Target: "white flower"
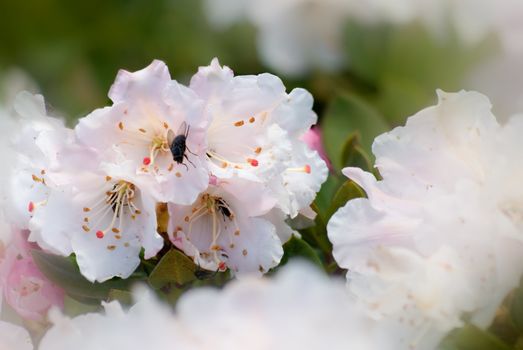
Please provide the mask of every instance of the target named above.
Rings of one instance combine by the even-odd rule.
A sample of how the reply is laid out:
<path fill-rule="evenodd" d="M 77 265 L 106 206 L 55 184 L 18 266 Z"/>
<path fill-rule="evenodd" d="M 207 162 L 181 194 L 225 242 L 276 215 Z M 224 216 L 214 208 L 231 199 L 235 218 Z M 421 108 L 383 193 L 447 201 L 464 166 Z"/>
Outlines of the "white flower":
<path fill-rule="evenodd" d="M 97 110 L 81 120 L 75 130 L 80 141 L 87 146 L 92 148 L 102 155 L 103 161 L 109 164 L 128 162 L 132 165 L 126 175 L 130 180 L 161 202 L 172 202 L 185 205 L 191 204 L 208 185 L 208 172 L 203 161 L 205 145 L 205 134 L 208 121 L 203 109 L 203 102 L 189 89 L 171 80 L 167 67 L 162 61 L 155 61 L 143 70 L 132 73 L 125 71 L 120 71 L 109 93 L 113 106 Z"/>
<path fill-rule="evenodd" d="M 28 228 L 30 220 L 34 214 L 46 201 L 52 182 L 47 175 L 56 165 L 56 159 L 62 147 L 72 140 L 72 130 L 66 128 L 62 120 L 47 115 L 44 99 L 41 95 L 33 95 L 27 92 L 20 92 L 14 100 L 14 115 L 13 122 L 15 126 L 9 136 L 10 141 L 8 154 L 10 155 L 9 166 L 10 173 L 6 185 L 7 200 L 6 211 L 10 218 L 10 222 L 20 228 Z"/>
<path fill-rule="evenodd" d="M 42 339 L 40 350 L 55 350 L 70 349 L 87 350 L 102 349 L 122 346 L 130 350 L 147 348 L 162 349 L 252 349 L 256 350 L 269 349 L 279 350 L 310 349 L 356 349 L 369 350 L 386 348 L 375 344 L 370 332 L 374 323 L 362 314 L 348 298 L 342 283 L 330 280 L 309 266 L 295 265 L 286 268 L 273 280 L 252 278 L 232 282 L 222 291 L 206 288 L 189 291 L 179 300 L 175 314 L 169 314 L 168 308 L 149 298 L 142 299 L 126 313 L 121 310 L 115 302 L 106 306 L 106 315 L 92 314 L 80 316 L 72 320 L 54 315 L 55 326 Z"/>
<path fill-rule="evenodd" d="M 523 118 L 518 116 L 501 127 L 491 113 L 489 100 L 481 94 L 470 92 L 450 94 L 439 92 L 439 105 L 424 110 L 409 119 L 406 125 L 376 138 L 373 147 L 377 167 L 384 180 L 377 181 L 373 175 L 354 168 L 345 168 L 343 173 L 364 188 L 369 197 L 350 201 L 334 215 L 328 225 L 328 233 L 334 247 L 334 255 L 340 266 L 348 269 L 349 287 L 369 308 L 376 317 L 384 317 L 405 333 L 404 344 L 426 349 L 434 348 L 445 332 L 460 325 L 465 314 L 478 326 L 485 327 L 490 323 L 500 302 L 518 283 L 523 273 L 523 259 L 520 253 L 523 246 L 523 191 L 518 180 L 523 176 L 522 149 Z"/>
<path fill-rule="evenodd" d="M 317 152 L 311 149 L 304 143 L 300 141 L 294 141 L 292 144 L 292 158 L 287 169 L 278 177 L 273 180 L 270 186 L 276 194 L 278 199 L 277 206 L 286 214 L 293 218 L 297 216 L 299 212 L 311 205 L 322 185 L 326 180 L 328 176 L 328 168 Z"/>
<path fill-rule="evenodd" d="M 42 340 L 39 347 L 40 350 L 87 350 L 121 348 L 132 350 L 149 348 L 158 350 L 165 349 L 180 349 L 179 345 L 184 336 L 174 317 L 167 306 L 159 303 L 149 295 L 142 292 L 138 303 L 127 312 L 124 311 L 118 302 L 103 303 L 105 310 L 104 314 L 95 313 L 82 315 L 71 320 L 55 311 L 50 313 L 50 318 L 54 325 L 47 333 Z"/>
<path fill-rule="evenodd" d="M 274 225 L 262 216 L 274 207 L 274 200 L 259 183 L 239 179 L 221 181 L 217 180 L 199 198 L 192 206 L 169 205 L 170 220 L 169 227 L 171 241 L 203 268 L 210 270 L 225 270 L 229 268 L 238 275 L 264 273 L 278 264 L 283 254 L 282 242 L 276 233 Z"/>
<path fill-rule="evenodd" d="M 464 43 L 474 45 L 482 41 L 490 34 L 495 34 L 501 42 L 505 50 L 522 52 L 523 46 L 520 39 L 523 28 L 521 24 L 523 16 L 523 7 L 521 1 L 517 0 L 406 0 L 393 1 L 385 0 L 372 0 L 363 2 L 355 2 L 351 4 L 351 11 L 356 17 L 374 21 L 380 21 L 391 22 L 395 24 L 404 24 L 410 22 L 419 21 L 437 36 L 447 36 L 455 30 Z"/>
<path fill-rule="evenodd" d="M 149 194 L 136 185 L 128 175 L 135 166 L 130 162 L 98 168 L 98 158 L 86 149 L 78 148 L 65 151 L 63 162 L 69 167 L 76 160 L 76 166 L 69 171 L 65 170 L 57 175 L 60 179 L 60 185 L 53 188 L 43 208 L 36 212 L 31 224 L 31 238 L 42 247 L 54 253 L 67 256 L 74 252 L 82 274 L 89 280 L 102 282 L 116 276 L 123 278 L 128 278 L 140 263 L 139 254 L 142 247 L 146 250 L 144 255 L 146 259 L 154 257 L 163 245 L 163 240 L 156 231 L 157 226 L 156 215 L 156 203 Z"/>
<path fill-rule="evenodd" d="M 32 350 L 33 348 L 32 342 L 28 332 L 24 328 L 4 321 L 0 321 L 0 350 Z"/>
<path fill-rule="evenodd" d="M 300 138 L 316 121 L 318 116 L 312 111 L 313 97 L 305 90 L 296 88 L 287 95 L 284 85 L 278 77 L 268 74 L 263 74 L 256 76 L 234 76 L 232 71 L 226 66 L 222 67 L 215 58 L 208 67 L 201 67 L 196 75 L 192 78 L 190 87 L 206 101 L 206 107 L 213 118 L 208 130 L 208 143 L 207 154 L 211 173 L 219 178 L 227 179 L 236 176 L 254 181 L 267 183 L 278 200 L 278 205 L 285 213 L 293 217 L 297 215 L 298 211 L 310 205 L 321 185 L 327 178 L 327 167 L 316 152 L 310 150 Z"/>
<path fill-rule="evenodd" d="M 257 43 L 259 54 L 265 63 L 285 74 L 298 75 L 306 73 L 316 68 L 329 71 L 337 70 L 343 67 L 345 60 L 343 49 L 343 31 L 350 8 L 350 1 L 338 0 L 273 0 L 269 1 L 255 0 L 238 1 L 234 0 L 207 0 L 205 4 L 208 16 L 211 22 L 219 26 L 227 25 L 244 17 L 256 27 L 258 31 Z"/>
<path fill-rule="evenodd" d="M 14 136 L 13 151 L 16 155 L 9 185 L 10 194 L 7 205 L 10 222 L 20 228 L 28 228 L 32 231 L 28 239 L 47 251 L 66 256 L 74 252 L 82 274 L 91 281 L 103 281 L 116 276 L 127 278 L 139 264 L 139 252 L 144 246 L 146 259 L 154 256 L 163 245 L 163 241 L 156 232 L 156 221 L 155 202 L 130 180 L 127 176 L 132 170 L 132 165 L 127 162 L 116 165 L 107 164 L 101 169 L 99 158 L 89 149 L 75 143 L 72 130 L 65 128 L 62 121 L 47 116 L 43 97 L 23 93 L 15 100 L 15 110 L 24 124 Z"/>

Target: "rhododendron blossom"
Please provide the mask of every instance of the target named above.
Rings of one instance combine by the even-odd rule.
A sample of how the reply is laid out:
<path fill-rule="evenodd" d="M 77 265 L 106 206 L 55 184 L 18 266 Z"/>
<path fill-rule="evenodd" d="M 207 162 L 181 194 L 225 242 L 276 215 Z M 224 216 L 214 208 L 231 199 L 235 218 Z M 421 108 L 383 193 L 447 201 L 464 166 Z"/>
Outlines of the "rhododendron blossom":
<path fill-rule="evenodd" d="M 384 180 L 377 181 L 373 175 L 356 168 L 346 168 L 343 173 L 362 187 L 369 197 L 351 200 L 333 216 L 328 226 L 329 237 L 333 243 L 334 255 L 340 266 L 350 269 L 347 275 L 350 289 L 378 317 L 392 318 L 397 326 L 405 330 L 404 344 L 424 349 L 434 348 L 446 332 L 461 325 L 465 316 L 481 328 L 489 325 L 498 306 L 523 275 L 522 240 L 523 191 L 519 183 L 523 170 L 520 152 L 522 146 L 523 118 L 517 116 L 502 126 L 491 113 L 488 99 L 477 92 L 463 92 L 451 94 L 439 92 L 439 105 L 424 110 L 409 119 L 406 125 L 376 138 L 373 145 L 377 168 Z"/>
<path fill-rule="evenodd" d="M 155 61 L 144 69 L 133 73 L 121 70 L 109 93 L 113 106 L 97 110 L 79 121 L 75 131 L 81 143 L 97 151 L 105 163 L 111 164 L 130 163 L 126 175 L 132 182 L 144 189 L 157 201 L 178 203 L 184 205 L 191 204 L 202 190 L 206 189 L 208 182 L 208 173 L 203 158 L 205 146 L 205 133 L 209 119 L 203 108 L 203 102 L 189 89 L 171 80 L 168 69 L 162 61 Z M 183 143 L 184 152 L 178 155 L 172 143 L 179 134 L 186 137 Z"/>
<path fill-rule="evenodd" d="M 274 225 L 261 215 L 266 214 L 274 205 L 274 200 L 263 193 L 263 189 L 256 183 L 250 183 L 244 180 L 222 181 L 217 180 L 192 206 L 181 206 L 172 204 L 169 206 L 170 220 L 169 230 L 173 244 L 190 256 L 201 267 L 210 270 L 224 270 L 229 268 L 239 275 L 247 273 L 264 273 L 278 264 L 283 254 L 282 242 L 276 233 Z"/>
<path fill-rule="evenodd" d="M 64 291 L 55 285 L 42 274 L 34 262 L 31 255 L 31 249 L 38 249 L 27 242 L 27 232 L 14 231 L 13 236 L 13 240 L 6 248 L 4 255 L 4 259 L 1 263 L 0 270 L 0 279 L 3 289 L 5 300 L 19 315 L 25 319 L 43 322 L 48 310 L 53 306 L 63 308 Z"/>

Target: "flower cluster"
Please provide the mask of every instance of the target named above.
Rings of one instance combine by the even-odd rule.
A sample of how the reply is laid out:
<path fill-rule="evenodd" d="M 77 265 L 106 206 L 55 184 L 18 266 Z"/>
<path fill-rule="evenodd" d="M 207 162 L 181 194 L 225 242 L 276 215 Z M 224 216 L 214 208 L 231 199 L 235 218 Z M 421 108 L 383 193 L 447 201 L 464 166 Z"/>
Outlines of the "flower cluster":
<path fill-rule="evenodd" d="M 464 318 L 481 327 L 489 326 L 500 303 L 518 283 L 523 273 L 523 190 L 520 183 L 523 174 L 522 149 L 523 117 L 517 116 L 501 126 L 490 112 L 491 104 L 485 96 L 475 92 L 439 93 L 439 105 L 423 110 L 408 120 L 406 126 L 397 128 L 376 138 L 373 147 L 377 168 L 383 179 L 378 181 L 373 175 L 356 168 L 345 168 L 344 174 L 361 186 L 369 197 L 351 200 L 333 216 L 328 226 L 329 237 L 333 243 L 333 254 L 340 266 L 348 269 L 349 288 L 374 316 L 398 330 L 402 346 L 419 349 L 433 349 L 448 331 L 463 324 Z"/>
<path fill-rule="evenodd" d="M 197 265 L 208 270 L 231 270 L 235 275 L 264 273 L 279 263 L 283 253 L 282 245 L 294 233 L 285 220 L 310 213 L 308 209 L 328 172 L 325 162 L 300 139 L 318 119 L 312 109 L 313 99 L 307 91 L 298 88 L 287 94 L 281 80 L 274 75 L 237 76 L 227 67 L 222 67 L 215 58 L 209 66 L 200 68 L 187 87 L 172 80 L 165 64 L 158 60 L 138 72 L 120 71 L 109 93 L 113 105 L 94 111 L 80 120 L 74 129 L 69 129 L 60 120 L 47 116 L 43 99 L 27 93 L 20 95 L 15 105 L 18 116 L 31 120 L 13 137 L 17 156 L 14 161 L 8 198 L 16 227 L 30 231 L 29 240 L 51 253 L 68 256 L 74 253 L 82 274 L 91 281 L 103 282 L 114 277 L 128 278 L 139 265 L 142 250 L 145 259 L 153 258 L 166 244 L 172 244 L 192 258 Z"/>

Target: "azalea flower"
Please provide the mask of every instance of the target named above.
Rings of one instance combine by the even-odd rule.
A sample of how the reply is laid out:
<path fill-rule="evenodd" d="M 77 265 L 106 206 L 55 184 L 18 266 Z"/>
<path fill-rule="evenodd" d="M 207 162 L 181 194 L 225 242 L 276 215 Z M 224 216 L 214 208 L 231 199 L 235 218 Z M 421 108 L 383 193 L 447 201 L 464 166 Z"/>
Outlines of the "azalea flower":
<path fill-rule="evenodd" d="M 312 108 L 313 100 L 311 95 L 305 90 L 297 88 L 287 94 L 281 79 L 267 73 L 256 76 L 235 76 L 229 67 L 221 66 L 215 58 L 208 67 L 201 67 L 196 75 L 192 78 L 190 87 L 206 101 L 206 108 L 212 116 L 212 121 L 208 129 L 208 144 L 206 152 L 211 173 L 222 180 L 237 177 L 268 184 L 282 210 L 292 217 L 296 216 L 299 210 L 310 205 L 321 185 L 326 180 L 327 168 L 316 152 L 310 150 L 300 139 L 318 119 Z"/>
<path fill-rule="evenodd" d="M 11 166 L 6 167 L 5 189 L 6 211 L 10 218 L 10 223 L 15 224 L 18 228 L 25 229 L 29 227 L 29 222 L 36 211 L 45 204 L 52 183 L 47 174 L 56 164 L 56 158 L 60 150 L 72 137 L 72 130 L 66 128 L 63 121 L 57 117 L 48 116 L 43 97 L 39 95 L 33 95 L 27 92 L 21 92 L 16 97 L 13 103 L 13 115 L 10 119 L 12 124 L 10 134 L 6 136 L 5 157 L 9 157 L 5 162 Z"/>
<path fill-rule="evenodd" d="M 409 119 L 404 127 L 397 128 L 376 138 L 373 145 L 377 168 L 384 179 L 379 181 L 371 174 L 356 168 L 345 168 L 344 174 L 361 186 L 369 197 L 351 200 L 333 216 L 328 225 L 329 238 L 333 242 L 334 256 L 340 266 L 349 269 L 347 276 L 350 290 L 365 304 L 374 317 L 388 320 L 404 334 L 403 345 L 424 349 L 434 349 L 445 333 L 462 324 L 464 315 L 481 328 L 489 325 L 502 299 L 518 284 L 523 273 L 522 242 L 523 193 L 517 181 L 523 174 L 521 135 L 523 131 L 523 118 L 517 116 L 502 126 L 490 112 L 490 103 L 485 96 L 474 92 L 444 93 L 440 91 L 438 105 L 425 109 Z"/>
<path fill-rule="evenodd" d="M 145 250 L 144 255 L 146 259 L 153 257 L 163 247 L 163 239 L 157 234 L 156 203 L 150 195 L 135 184 L 127 175 L 135 165 L 131 161 L 125 164 L 100 166 L 97 156 L 85 149 L 81 148 L 64 152 L 64 162 L 70 166 L 68 159 L 76 159 L 84 164 L 74 167 L 74 172 L 65 170 L 59 173 L 61 184 L 50 193 L 44 209 L 37 212 L 33 218 L 31 239 L 54 253 L 67 256 L 74 252 L 81 272 L 88 280 L 102 282 L 115 277 L 128 278 L 140 263 L 139 253 L 143 246 Z"/>
<path fill-rule="evenodd" d="M 255 26 L 258 32 L 257 44 L 260 57 L 266 64 L 283 73 L 291 75 L 301 75 L 317 68 L 328 71 L 333 71 L 342 68 L 345 62 L 342 39 L 344 26 L 350 12 L 350 1 L 338 0 L 297 0 L 271 1 L 249 0 L 245 1 L 231 0 L 206 0 L 205 7 L 209 20 L 218 27 L 223 27 L 244 18 Z"/>
<path fill-rule="evenodd" d="M 188 291 L 178 302 L 175 313 L 170 313 L 169 309 L 150 297 L 142 296 L 128 312 L 123 312 L 116 301 L 105 305 L 106 315 L 90 314 L 71 319 L 54 314 L 52 318 L 55 324 L 43 338 L 40 346 L 41 350 L 57 350 L 74 348 L 80 350 L 88 350 L 116 346 L 124 346 L 128 349 L 141 349 L 146 346 L 158 349 L 227 349 L 315 349 L 325 347 L 331 349 L 382 349 L 370 335 L 374 322 L 362 314 L 349 299 L 342 284 L 328 279 L 310 266 L 297 264 L 286 268 L 273 279 L 248 278 L 240 281 L 234 281 L 221 291 L 209 288 Z"/>
<path fill-rule="evenodd" d="M 65 128 L 60 120 L 47 116 L 42 97 L 23 93 L 15 102 L 15 109 L 24 124 L 14 136 L 13 152 L 15 157 L 10 180 L 7 210 L 10 215 L 10 223 L 19 228 L 30 230 L 29 241 L 38 243 L 41 248 L 51 253 L 68 256 L 74 252 L 83 275 L 90 280 L 104 281 L 115 276 L 128 277 L 138 265 L 140 248 L 144 247 L 146 259 L 154 256 L 163 245 L 163 241 L 156 232 L 156 204 L 149 194 L 142 195 L 141 189 L 125 176 L 133 167 L 129 162 L 116 165 L 108 163 L 102 165 L 99 156 L 91 149 L 77 143 L 72 130 Z"/>
<path fill-rule="evenodd" d="M 25 319 L 40 322 L 44 321 L 48 310 L 53 306 L 63 308 L 64 291 L 46 278 L 38 268 L 32 259 L 31 252 L 32 249 L 38 249 L 35 245 L 31 245 L 27 241 L 28 232 L 15 231 L 13 235 L 13 240 L 6 248 L 3 261 L 0 265 L 0 281 L 3 287 L 5 300 L 19 315 Z"/>
<path fill-rule="evenodd" d="M 170 237 L 173 244 L 183 251 L 201 267 L 208 270 L 223 271 L 229 268 L 237 275 L 243 275 L 247 273 L 262 274 L 278 264 L 283 254 L 282 242 L 276 233 L 274 225 L 261 215 L 266 214 L 274 205 L 274 199 L 268 195 L 258 183 L 237 179 L 230 181 L 221 181 L 216 179 L 206 192 L 202 194 L 196 202 L 190 206 L 169 205 L 170 222 L 169 227 Z"/>
<path fill-rule="evenodd" d="M 123 163 L 130 164 L 126 175 L 130 181 L 152 195 L 155 200 L 161 202 L 172 202 L 184 205 L 191 204 L 208 185 L 208 172 L 203 161 L 206 143 L 205 139 L 208 117 L 203 108 L 203 102 L 189 89 L 171 80 L 167 67 L 162 61 L 155 61 L 144 69 L 133 73 L 121 70 L 109 93 L 113 106 L 96 110 L 84 118 L 80 119 L 75 131 L 80 142 L 99 153 L 104 163 L 116 165 Z"/>

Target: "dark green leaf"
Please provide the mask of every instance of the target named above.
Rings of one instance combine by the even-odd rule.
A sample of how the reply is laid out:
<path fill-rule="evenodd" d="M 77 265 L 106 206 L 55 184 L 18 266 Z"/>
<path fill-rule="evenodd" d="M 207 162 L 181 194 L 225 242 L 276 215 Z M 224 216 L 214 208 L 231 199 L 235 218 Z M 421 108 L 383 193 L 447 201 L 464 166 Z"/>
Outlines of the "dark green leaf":
<path fill-rule="evenodd" d="M 445 350 L 510 350 L 511 348 L 493 335 L 472 325 L 466 325 L 466 326 L 451 333 L 441 344 L 440 349 Z"/>
<path fill-rule="evenodd" d="M 86 304 L 68 296 L 65 296 L 64 301 L 64 314 L 70 317 L 75 317 L 82 314 L 97 312 L 101 310 L 101 304 L 95 305 L 88 303 Z"/>
<path fill-rule="evenodd" d="M 111 280 L 103 283 L 92 283 L 83 277 L 77 265 L 72 259 L 45 253 L 39 250 L 33 250 L 32 255 L 35 262 L 44 275 L 52 281 L 64 289 L 67 294 L 76 299 L 84 303 L 99 303 L 100 300 L 107 300 L 110 290 L 114 289 L 125 290 L 129 290 L 133 284 L 141 280 L 140 278 L 117 279 L 117 278 Z"/>
<path fill-rule="evenodd" d="M 321 215 L 325 215 L 330 206 L 333 197 L 341 184 L 340 177 L 329 174 L 328 178 L 323 184 L 315 199 L 314 203 L 316 207 L 315 211 Z"/>
<path fill-rule="evenodd" d="M 343 94 L 334 99 L 330 105 L 322 121 L 322 126 L 324 137 L 325 148 L 335 168 L 340 169 L 345 165 L 343 157 L 344 147 L 349 137 L 353 135 L 359 135 L 363 149 L 367 152 L 370 153 L 372 143 L 375 137 L 389 129 L 388 125 L 380 114 L 375 109 L 362 99 L 353 94 Z"/>
<path fill-rule="evenodd" d="M 314 249 L 306 242 L 303 239 L 293 236 L 289 241 L 284 244 L 284 255 L 282 258 L 280 265 L 281 266 L 285 265 L 289 260 L 291 258 L 299 257 L 307 260 L 312 262 L 323 269 L 323 265 L 318 255 Z"/>
<path fill-rule="evenodd" d="M 364 170 L 368 171 L 372 171 L 373 167 L 371 156 L 364 150 L 360 144 L 360 137 L 358 132 L 349 135 L 342 148 L 342 167 L 358 167 Z"/>
<path fill-rule="evenodd" d="M 519 288 L 515 292 L 513 298 L 512 304 L 510 310 L 511 317 L 515 326 L 521 331 L 523 332 L 523 280 L 522 280 Z"/>
<path fill-rule="evenodd" d="M 154 288 L 159 289 L 167 285 L 172 283 L 176 285 L 183 285 L 196 279 L 195 272 L 197 267 L 192 260 L 180 251 L 172 248 L 168 253 L 164 255 L 149 277 L 149 282 Z"/>
<path fill-rule="evenodd" d="M 132 305 L 133 303 L 133 295 L 130 291 L 114 289 L 110 289 L 108 297 L 108 301 L 112 301 L 117 300 L 120 304 L 125 305 Z"/>
<path fill-rule="evenodd" d="M 329 209 L 327 216 L 327 220 L 341 207 L 345 205 L 350 199 L 365 197 L 365 194 L 362 189 L 351 180 L 347 180 L 339 189 L 336 194 Z"/>

